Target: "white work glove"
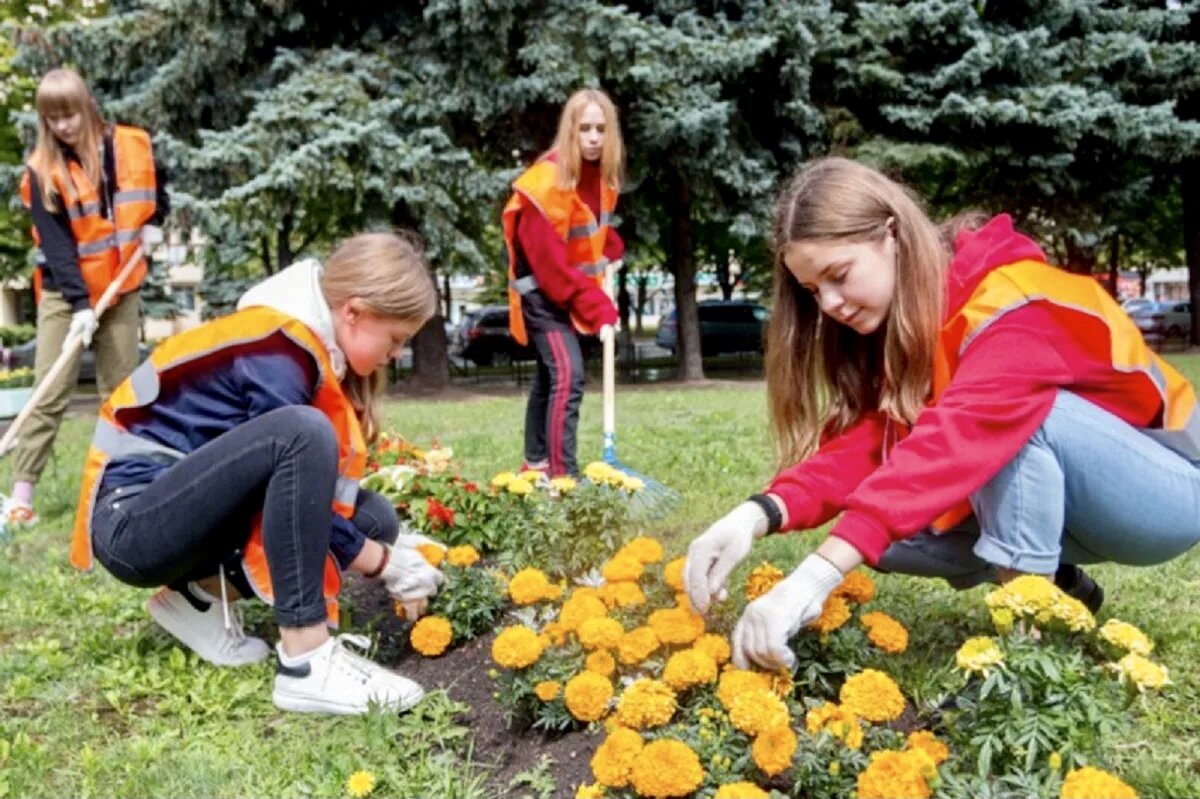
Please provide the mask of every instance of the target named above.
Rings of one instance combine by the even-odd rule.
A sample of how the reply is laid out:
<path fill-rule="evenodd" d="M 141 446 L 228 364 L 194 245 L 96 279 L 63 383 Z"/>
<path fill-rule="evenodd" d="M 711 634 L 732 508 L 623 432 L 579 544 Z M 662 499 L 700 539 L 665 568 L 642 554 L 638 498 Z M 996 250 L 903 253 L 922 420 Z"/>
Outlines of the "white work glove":
<path fill-rule="evenodd" d="M 85 348 L 90 346 L 94 334 L 98 326 L 98 319 L 92 307 L 73 312 L 67 334 L 68 340 L 76 336 L 80 337 Z"/>
<path fill-rule="evenodd" d="M 414 528 L 405 522 L 401 522 L 400 527 L 400 532 L 393 546 L 411 549 L 415 549 L 419 546 L 425 545 L 429 545 L 440 548 L 444 553 L 447 549 L 446 545 L 422 534 L 416 532 Z"/>
<path fill-rule="evenodd" d="M 684 569 L 684 583 L 692 607 L 700 613 L 706 612 L 712 600 L 721 601 L 726 598 L 725 582 L 732 571 L 749 553 L 754 540 L 766 534 L 769 521 L 763 509 L 754 502 L 746 501 L 715 522 L 689 546 Z"/>
<path fill-rule="evenodd" d="M 161 243 L 164 239 L 163 233 L 161 227 L 153 225 L 144 225 L 141 229 L 141 240 L 146 250 L 150 250 L 155 246 Z"/>
<path fill-rule="evenodd" d="M 746 669 L 753 662 L 767 669 L 795 668 L 795 656 L 787 643 L 801 628 L 818 618 L 829 595 L 842 582 L 844 575 L 838 568 L 816 553 L 810 555 L 787 577 L 762 596 L 748 604 L 731 637 L 733 662 L 736 668 Z"/>
<path fill-rule="evenodd" d="M 379 577 L 388 593 L 404 607 L 406 619 L 415 620 L 421 616 L 427 607 L 429 599 L 437 594 L 439 588 L 444 582 L 444 575 L 426 561 L 417 550 L 403 547 L 390 547 L 389 561 Z"/>

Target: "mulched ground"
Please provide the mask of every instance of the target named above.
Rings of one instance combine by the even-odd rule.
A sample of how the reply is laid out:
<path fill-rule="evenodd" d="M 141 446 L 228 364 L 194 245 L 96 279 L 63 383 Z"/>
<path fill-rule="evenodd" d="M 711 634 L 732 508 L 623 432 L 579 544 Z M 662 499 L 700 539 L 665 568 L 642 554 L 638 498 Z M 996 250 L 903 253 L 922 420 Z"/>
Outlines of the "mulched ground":
<path fill-rule="evenodd" d="M 493 635 L 481 636 L 436 658 L 426 658 L 412 651 L 407 644 L 407 627 L 392 612 L 391 602 L 380 587 L 348 577 L 344 593 L 353 603 L 355 628 L 370 625 L 378 634 L 378 661 L 415 680 L 428 690 L 443 688 L 451 698 L 468 706 L 470 710 L 458 719 L 474 736 L 473 760 L 493 770 L 489 780 L 490 788 L 500 796 L 514 796 L 514 792 L 506 789 L 514 776 L 537 766 L 545 756 L 554 760 L 549 770 L 558 785 L 554 797 L 574 797 L 576 785 L 593 781 L 589 763 L 603 736 L 581 731 L 551 738 L 538 731 L 510 731 L 505 724 L 501 708 L 492 697 L 492 682 L 486 674 L 493 667 L 490 652 Z"/>

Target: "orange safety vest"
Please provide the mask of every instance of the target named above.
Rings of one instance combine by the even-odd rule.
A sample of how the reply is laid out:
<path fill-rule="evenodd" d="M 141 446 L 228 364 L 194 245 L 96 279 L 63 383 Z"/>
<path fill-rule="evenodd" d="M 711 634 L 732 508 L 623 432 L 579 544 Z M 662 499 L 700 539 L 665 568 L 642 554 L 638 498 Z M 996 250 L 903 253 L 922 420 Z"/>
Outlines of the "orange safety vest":
<path fill-rule="evenodd" d="M 157 206 L 157 185 L 151 143 L 148 133 L 140 128 L 118 125 L 112 129 L 116 182 L 108 217 L 101 213 L 101 189 L 91 182 L 80 164 L 72 159 L 67 159 L 67 175 L 57 166 L 52 176 L 57 194 L 68 215 L 71 231 L 76 243 L 79 267 L 93 307 L 138 245 L 142 227 L 155 215 Z M 124 294 L 137 290 L 145 279 L 147 264 L 142 257 L 118 292 Z M 21 200 L 27 208 L 31 207 L 31 183 L 26 170 L 20 184 Z M 36 260 L 39 267 L 46 262 L 38 232 L 34 226 L 32 233 L 37 249 Z M 38 268 L 34 277 L 35 293 L 40 302 L 41 272 Z"/>
<path fill-rule="evenodd" d="M 1161 425 L 1141 431 L 1190 459 L 1200 459 L 1200 421 L 1194 389 L 1186 378 L 1150 349 L 1135 324 L 1099 284 L 1089 276 L 1077 275 L 1038 261 L 1024 260 L 992 270 L 979 284 L 965 304 L 943 324 L 935 353 L 933 375 L 933 402 L 937 403 L 951 382 L 960 359 L 976 335 L 1005 315 L 1031 302 L 1047 303 L 1055 317 L 1072 329 L 1085 329 L 1077 324 L 1083 314 L 1103 322 L 1105 337 L 1109 351 L 1113 370 L 1142 375 L 1146 389 L 1162 398 L 1163 408 Z M 936 532 L 949 531 L 973 512 L 967 500 L 938 516 L 932 526 Z"/>
<path fill-rule="evenodd" d="M 604 255 L 604 247 L 618 197 L 618 192 L 601 177 L 601 212 L 599 221 L 576 191 L 561 189 L 558 185 L 557 163 L 544 156 L 520 176 L 513 184 L 513 192 L 502 213 L 502 227 L 509 258 L 508 280 L 509 326 L 514 339 L 521 344 L 528 344 L 528 338 L 521 309 L 521 296 L 537 289 L 537 283 L 532 274 L 517 278 L 516 231 L 518 213 L 527 208 L 533 208 L 548 220 L 557 234 L 566 242 L 568 264 L 581 270 L 603 287 L 604 273 L 608 260 Z M 596 332 L 572 314 L 573 325 L 582 333 Z"/>
<path fill-rule="evenodd" d="M 306 350 L 318 364 L 320 375 L 312 405 L 324 413 L 333 426 L 339 445 L 339 474 L 332 510 L 348 519 L 353 517 L 359 481 L 366 471 L 366 445 L 355 409 L 345 394 L 321 339 L 296 318 L 267 307 L 252 307 L 165 339 L 101 406 L 94 436 L 86 458 L 70 556 L 71 563 L 81 570 L 91 570 L 93 563 L 91 519 L 106 465 L 114 458 L 150 454 L 181 459 L 185 454 L 128 432 L 123 420 L 155 402 L 162 385 L 171 383 L 175 375 L 189 372 L 198 361 L 225 349 L 245 347 L 281 332 Z M 251 586 L 263 601 L 274 603 L 269 571 L 262 540 L 261 517 L 259 513 L 243 553 L 243 569 Z M 341 583 L 340 570 L 330 554 L 326 559 L 323 588 L 329 623 L 336 626 L 338 617 L 337 597 Z"/>

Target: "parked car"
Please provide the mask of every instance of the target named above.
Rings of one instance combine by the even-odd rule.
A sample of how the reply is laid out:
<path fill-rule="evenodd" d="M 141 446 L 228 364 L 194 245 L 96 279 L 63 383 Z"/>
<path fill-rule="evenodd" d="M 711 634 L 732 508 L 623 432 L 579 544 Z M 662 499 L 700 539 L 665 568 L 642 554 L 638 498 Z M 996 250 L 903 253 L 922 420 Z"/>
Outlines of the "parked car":
<path fill-rule="evenodd" d="M 34 368 L 36 348 L 36 338 L 7 350 L 5 356 L 9 368 L 13 369 L 25 367 Z M 81 359 L 79 378 L 79 382 L 94 382 L 96 378 L 95 357 L 92 349 L 85 349 Z M 142 362 L 149 354 L 152 348 L 139 341 L 138 350 L 138 363 Z"/>
<path fill-rule="evenodd" d="M 1168 338 L 1175 338 L 1189 335 L 1191 328 L 1191 303 L 1186 301 L 1169 301 L 1150 304 L 1129 314 L 1144 335 Z"/>
<path fill-rule="evenodd" d="M 449 343 L 451 354 L 472 362 L 480 366 L 507 365 L 516 361 L 530 361 L 536 358 L 532 343 L 525 345 L 518 344 L 509 332 L 509 307 L 495 304 L 466 312 Z M 580 341 L 584 359 L 589 358 L 599 350 L 599 340 L 594 336 L 581 336 Z"/>
<path fill-rule="evenodd" d="M 1135 297 L 1126 299 L 1121 303 L 1121 307 L 1130 315 L 1155 305 L 1155 301 L 1144 297 Z"/>
<path fill-rule="evenodd" d="M 764 348 L 764 337 L 769 311 L 760 304 L 744 300 L 708 300 L 698 303 L 700 330 L 701 354 L 705 357 L 724 353 L 747 352 L 762 352 Z M 660 324 L 655 343 L 675 354 L 678 346 L 677 310 L 673 310 Z"/>

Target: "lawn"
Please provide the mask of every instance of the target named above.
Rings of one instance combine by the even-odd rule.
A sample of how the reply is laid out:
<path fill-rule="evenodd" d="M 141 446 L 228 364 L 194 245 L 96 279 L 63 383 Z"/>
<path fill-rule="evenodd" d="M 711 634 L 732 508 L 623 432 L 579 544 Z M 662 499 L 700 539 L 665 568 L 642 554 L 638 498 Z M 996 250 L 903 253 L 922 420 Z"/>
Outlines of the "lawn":
<path fill-rule="evenodd" d="M 77 470 L 92 420 L 68 420 L 40 493 L 42 524 L 6 546 L 0 568 L 0 796 L 342 796 L 349 773 L 368 768 L 380 781 L 375 794 L 397 796 L 572 795 L 574 785 L 556 784 L 554 763 L 531 757 L 523 771 L 498 783 L 477 755 L 463 705 L 436 691 L 414 714 L 345 719 L 281 714 L 270 704 L 271 664 L 240 670 L 217 670 L 186 654 L 149 622 L 143 606 L 149 592 L 123 586 L 101 571 L 81 577 L 66 562 L 70 523 L 78 482 Z M 628 464 L 678 489 L 684 500 L 673 516 L 651 530 L 676 554 L 711 521 L 762 485 L 772 472 L 762 383 L 723 383 L 697 387 L 653 386 L 620 393 L 618 451 Z M 1132 707 L 1137 721 L 1113 753 L 1115 770 L 1147 796 L 1200 796 L 1200 717 L 1196 713 L 1200 675 L 1200 556 L 1195 552 L 1164 566 L 1147 569 L 1101 567 L 1094 570 L 1109 595 L 1101 620 L 1113 614 L 1142 628 L 1157 642 L 1156 658 L 1170 669 L 1174 687 Z M 912 638 L 908 651 L 892 662 L 905 693 L 923 703 L 934 699 L 956 648 L 967 635 L 991 631 L 980 599 L 983 588 L 960 595 L 937 582 L 881 575 L 879 606 L 909 626 Z M 478 478 L 519 465 L 523 398 L 483 396 L 455 401 L 396 399 L 387 406 L 388 427 L 420 443 L 439 438 Z M 750 563 L 769 557 L 781 564 L 794 562 L 818 540 L 817 536 L 772 537 L 758 544 Z M 600 449 L 598 385 L 586 398 L 580 431 L 582 459 L 595 458 Z M 1200 384 L 1200 356 L 1180 355 L 1170 358 Z M 254 629 L 271 635 L 268 615 L 259 607 L 246 614 Z M 0 480 L 8 484 L 6 460 Z"/>

